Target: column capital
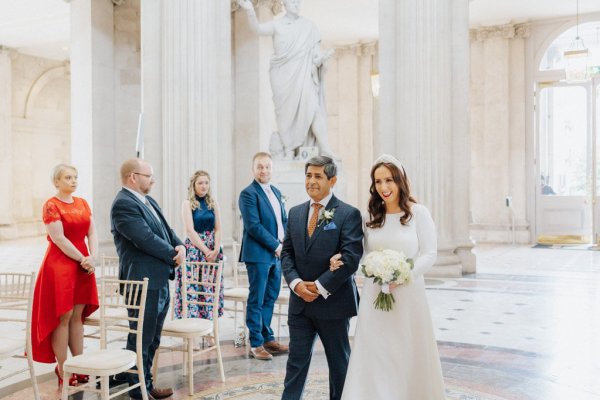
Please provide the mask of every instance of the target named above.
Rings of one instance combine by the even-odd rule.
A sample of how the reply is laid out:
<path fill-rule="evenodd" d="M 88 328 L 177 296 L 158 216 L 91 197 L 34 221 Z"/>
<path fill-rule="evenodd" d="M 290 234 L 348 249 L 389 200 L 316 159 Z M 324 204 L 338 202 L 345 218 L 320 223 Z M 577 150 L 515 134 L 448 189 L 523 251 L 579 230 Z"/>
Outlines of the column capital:
<path fill-rule="evenodd" d="M 514 24 L 510 23 L 510 24 L 499 25 L 470 30 L 470 36 L 471 40 L 484 41 L 493 38 L 513 39 L 514 38 L 527 38 L 530 34 L 530 23 Z"/>
<path fill-rule="evenodd" d="M 280 14 L 284 9 L 281 0 L 251 0 L 255 8 L 256 7 L 261 7 L 269 9 L 274 15 Z M 239 9 L 239 5 L 237 0 L 231 0 L 231 12 L 235 12 Z"/>
<path fill-rule="evenodd" d="M 336 56 L 349 55 L 359 56 L 366 55 L 370 56 L 376 54 L 378 45 L 378 41 L 363 43 L 359 42 L 355 44 L 331 46 L 334 48 Z"/>

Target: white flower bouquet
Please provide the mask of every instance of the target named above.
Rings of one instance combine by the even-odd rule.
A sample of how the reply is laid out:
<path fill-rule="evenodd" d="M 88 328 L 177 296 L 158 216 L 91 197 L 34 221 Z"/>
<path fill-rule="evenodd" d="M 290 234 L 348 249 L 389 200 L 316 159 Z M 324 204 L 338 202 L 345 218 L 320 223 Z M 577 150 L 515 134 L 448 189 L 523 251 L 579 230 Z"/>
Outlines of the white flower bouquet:
<path fill-rule="evenodd" d="M 401 284 L 410 283 L 411 279 L 411 271 L 413 267 L 413 261 L 407 258 L 404 253 L 393 250 L 385 249 L 371 252 L 364 258 L 362 266 L 362 271 L 365 276 L 369 278 L 373 278 L 375 283 L 381 284 L 381 291 L 374 302 L 375 308 L 385 311 L 390 311 L 395 300 L 390 291 L 389 284 Z"/>

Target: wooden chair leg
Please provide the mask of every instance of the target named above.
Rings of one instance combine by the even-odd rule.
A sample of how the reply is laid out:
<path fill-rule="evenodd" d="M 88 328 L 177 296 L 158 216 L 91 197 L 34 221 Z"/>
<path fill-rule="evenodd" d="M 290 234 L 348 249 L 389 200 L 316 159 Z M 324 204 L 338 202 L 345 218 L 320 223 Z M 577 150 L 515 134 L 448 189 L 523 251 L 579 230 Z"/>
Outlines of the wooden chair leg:
<path fill-rule="evenodd" d="M 188 373 L 188 383 L 189 395 L 192 396 L 193 394 L 193 374 L 194 376 L 193 369 L 193 339 L 188 339 L 187 342 L 187 351 Z"/>
<path fill-rule="evenodd" d="M 104 400 L 109 400 L 110 397 L 109 392 L 110 387 L 109 384 L 109 376 L 105 376 L 101 377 L 101 399 Z"/>
<path fill-rule="evenodd" d="M 33 361 L 31 353 L 31 351 L 28 351 L 27 356 L 27 360 L 29 368 L 30 378 L 31 378 L 34 395 L 34 399 L 36 400 L 40 400 L 39 388 L 38 388 Z"/>
<path fill-rule="evenodd" d="M 217 357 L 217 358 L 219 370 L 222 382 L 225 382 L 225 378 L 224 369 L 221 351 L 219 340 L 218 342 L 215 338 L 216 345 Z"/>
<path fill-rule="evenodd" d="M 244 325 L 243 323 L 244 329 L 245 340 L 246 350 L 249 351 L 250 349 L 250 344 L 249 331 L 246 322 L 247 306 L 247 302 L 245 301 L 241 304 L 243 304 L 243 313 Z"/>
<path fill-rule="evenodd" d="M 156 382 L 158 375 L 158 369 L 159 355 L 160 349 L 157 349 L 154 356 L 152 367 L 152 373 L 153 381 Z"/>
<path fill-rule="evenodd" d="M 145 378 L 143 368 L 140 366 L 138 366 L 138 379 L 140 383 L 140 388 L 143 400 L 149 400 L 148 397 L 148 392 L 146 386 Z"/>

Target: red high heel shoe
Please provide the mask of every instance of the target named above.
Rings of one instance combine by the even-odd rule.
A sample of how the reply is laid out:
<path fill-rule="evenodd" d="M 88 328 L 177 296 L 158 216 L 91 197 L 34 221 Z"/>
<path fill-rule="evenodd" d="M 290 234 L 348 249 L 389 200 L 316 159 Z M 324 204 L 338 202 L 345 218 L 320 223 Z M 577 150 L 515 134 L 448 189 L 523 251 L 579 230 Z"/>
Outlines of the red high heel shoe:
<path fill-rule="evenodd" d="M 89 379 L 89 375 L 79 374 L 72 374 L 75 376 L 78 383 L 82 383 L 83 384 L 88 383 Z"/>
<path fill-rule="evenodd" d="M 58 385 L 59 389 L 62 389 L 63 383 L 63 379 L 60 375 L 58 365 L 55 368 L 55 373 L 58 379 Z M 72 374 L 70 378 L 69 379 L 69 386 L 76 386 L 78 382 L 78 379 L 77 374 Z M 89 381 L 89 377 L 88 375 L 88 379 Z"/>

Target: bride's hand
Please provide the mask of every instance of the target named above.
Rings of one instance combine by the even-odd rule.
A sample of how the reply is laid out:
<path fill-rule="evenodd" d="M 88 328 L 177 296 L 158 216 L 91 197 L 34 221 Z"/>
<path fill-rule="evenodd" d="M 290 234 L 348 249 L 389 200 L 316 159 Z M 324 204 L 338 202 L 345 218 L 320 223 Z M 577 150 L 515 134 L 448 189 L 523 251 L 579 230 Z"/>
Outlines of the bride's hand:
<path fill-rule="evenodd" d="M 332 272 L 338 269 L 345 264 L 341 261 L 341 259 L 342 255 L 339 253 L 330 258 L 330 266 L 329 268 Z"/>

